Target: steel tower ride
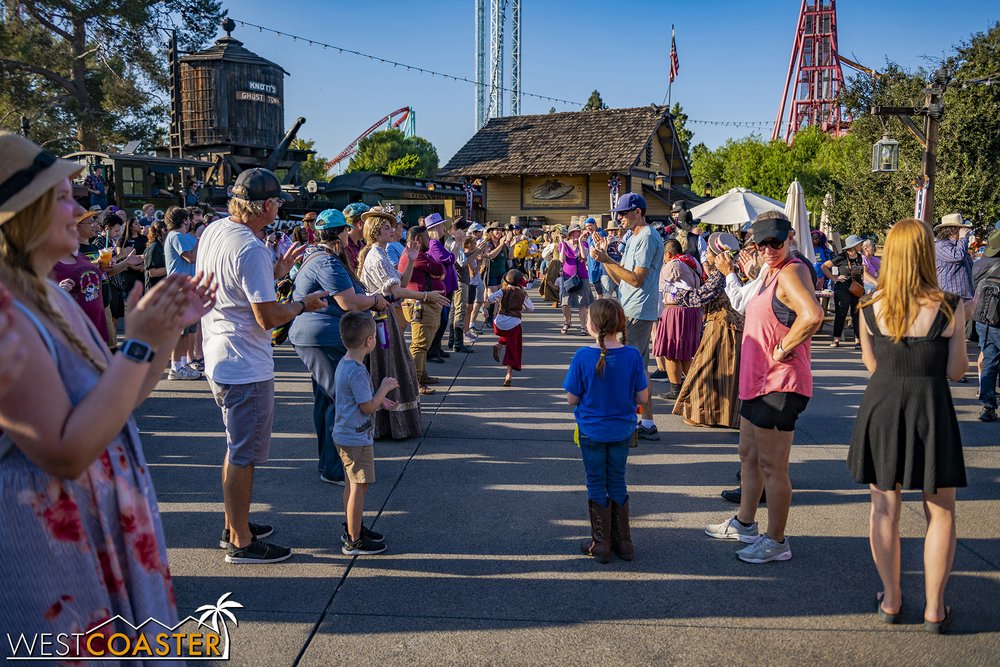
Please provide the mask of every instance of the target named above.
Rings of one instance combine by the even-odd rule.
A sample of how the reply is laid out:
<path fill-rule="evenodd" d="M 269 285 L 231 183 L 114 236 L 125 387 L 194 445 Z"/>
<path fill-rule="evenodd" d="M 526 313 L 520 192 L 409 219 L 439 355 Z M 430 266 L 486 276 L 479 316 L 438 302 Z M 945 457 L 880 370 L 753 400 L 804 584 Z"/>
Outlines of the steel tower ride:
<path fill-rule="evenodd" d="M 772 135 L 772 141 L 781 138 L 785 108 L 791 91 L 792 99 L 783 139 L 790 143 L 797 132 L 807 126 L 816 125 L 826 132 L 836 135 L 842 135 L 851 121 L 838 98 L 845 84 L 838 51 L 836 0 L 802 0 L 786 81 Z"/>

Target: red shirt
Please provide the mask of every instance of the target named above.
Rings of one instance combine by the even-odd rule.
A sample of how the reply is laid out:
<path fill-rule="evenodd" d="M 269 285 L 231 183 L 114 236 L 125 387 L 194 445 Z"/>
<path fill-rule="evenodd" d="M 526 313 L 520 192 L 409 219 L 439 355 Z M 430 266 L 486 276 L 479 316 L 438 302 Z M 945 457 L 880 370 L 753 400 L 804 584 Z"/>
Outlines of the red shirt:
<path fill-rule="evenodd" d="M 82 252 L 77 255 L 75 263 L 69 264 L 57 260 L 51 276 L 57 283 L 66 280 L 72 280 L 74 284 L 71 294 L 97 329 L 98 333 L 108 342 L 108 331 L 105 314 L 105 306 L 103 302 L 101 284 L 101 272 L 88 259 Z"/>
<path fill-rule="evenodd" d="M 444 265 L 432 258 L 425 252 L 420 252 L 416 258 L 410 280 L 406 287 L 411 290 L 422 292 L 427 291 L 445 291 L 444 279 L 445 269 Z M 400 272 L 404 272 L 409 262 L 408 254 L 404 253 L 400 259 L 398 268 Z"/>

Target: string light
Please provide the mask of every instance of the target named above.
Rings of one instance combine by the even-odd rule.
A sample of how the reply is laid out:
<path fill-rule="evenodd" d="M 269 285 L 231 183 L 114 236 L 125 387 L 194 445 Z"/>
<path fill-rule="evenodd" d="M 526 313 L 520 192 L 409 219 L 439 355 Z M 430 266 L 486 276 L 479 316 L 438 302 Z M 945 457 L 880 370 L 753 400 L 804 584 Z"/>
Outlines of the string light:
<path fill-rule="evenodd" d="M 313 46 L 319 46 L 327 50 L 332 49 L 342 54 L 347 54 L 365 58 L 384 64 L 390 64 L 394 67 L 405 67 L 407 71 L 412 71 L 459 82 L 463 82 L 488 88 L 488 83 L 479 83 L 466 77 L 443 73 L 413 65 L 386 59 L 351 49 L 306 38 L 238 19 L 234 19 L 236 23 L 252 28 L 256 28 L 260 32 L 268 32 L 297 41 L 302 40 Z M 686 119 L 686 123 L 702 125 L 755 128 L 762 129 L 772 127 L 775 121 L 725 121 Z M 583 103 L 531 93 L 522 92 L 522 96 L 558 103 L 582 107 Z M 504 92 L 508 92 L 510 88 L 500 88 Z"/>

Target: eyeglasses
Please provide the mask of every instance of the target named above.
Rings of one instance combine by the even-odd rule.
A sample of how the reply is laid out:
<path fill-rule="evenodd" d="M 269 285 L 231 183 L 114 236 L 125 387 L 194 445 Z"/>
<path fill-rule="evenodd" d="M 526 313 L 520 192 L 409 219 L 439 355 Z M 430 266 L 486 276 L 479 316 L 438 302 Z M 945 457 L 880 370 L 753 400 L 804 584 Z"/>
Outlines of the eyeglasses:
<path fill-rule="evenodd" d="M 30 184 L 39 173 L 54 164 L 56 160 L 55 155 L 42 151 L 35 156 L 31 165 L 14 173 L 0 185 L 0 204 L 6 202 Z"/>
<path fill-rule="evenodd" d="M 284 202 L 285 201 L 281 198 L 272 198 L 272 201 L 274 201 L 277 208 L 281 208 L 283 206 Z"/>
<path fill-rule="evenodd" d="M 768 247 L 774 250 L 779 250 L 783 248 L 787 240 L 780 240 L 773 238 L 769 238 L 755 244 L 759 247 Z"/>

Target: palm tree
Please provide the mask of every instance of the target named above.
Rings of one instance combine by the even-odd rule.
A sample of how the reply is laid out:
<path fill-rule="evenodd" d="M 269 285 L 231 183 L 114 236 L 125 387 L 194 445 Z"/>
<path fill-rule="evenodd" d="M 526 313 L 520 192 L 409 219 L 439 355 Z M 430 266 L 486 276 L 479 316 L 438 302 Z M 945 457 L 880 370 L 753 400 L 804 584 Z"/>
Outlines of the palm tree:
<path fill-rule="evenodd" d="M 214 605 L 205 605 L 198 608 L 195 613 L 202 613 L 198 622 L 200 626 L 210 627 L 216 634 L 220 634 L 224 637 L 225 649 L 221 659 L 229 659 L 229 636 L 226 618 L 232 621 L 234 626 L 238 626 L 237 619 L 230 609 L 244 608 L 242 604 L 226 599 L 233 593 L 227 592 L 221 596 Z M 211 624 L 205 621 L 211 616 Z M 222 628 L 221 634 L 219 628 L 220 620 Z"/>

